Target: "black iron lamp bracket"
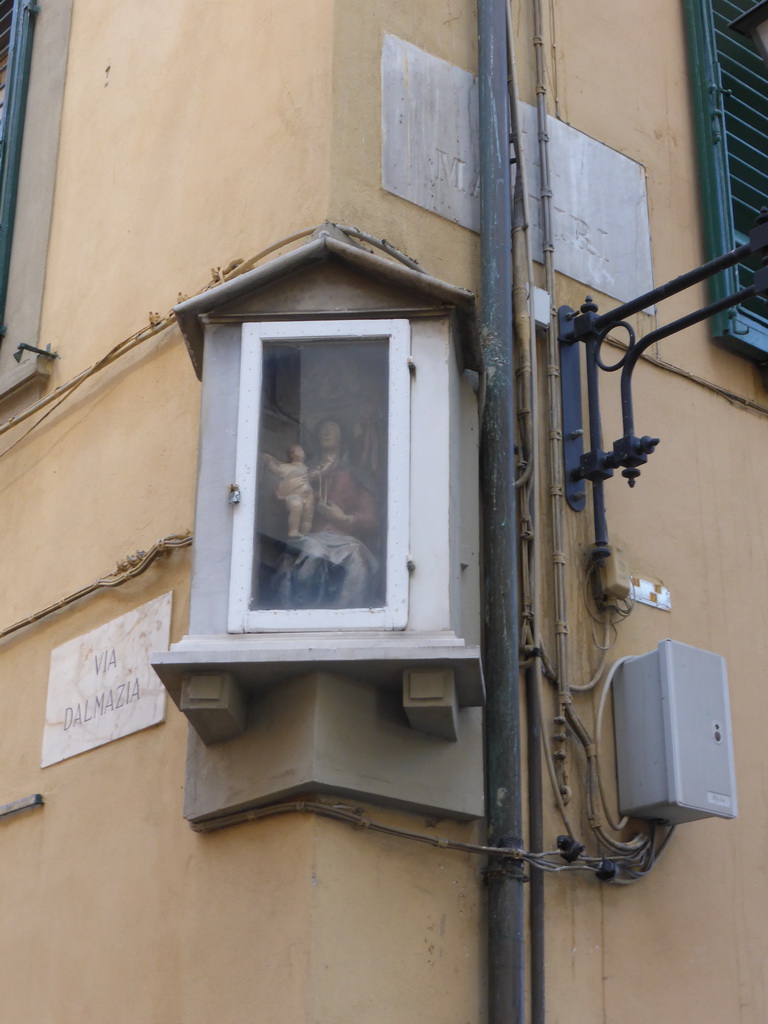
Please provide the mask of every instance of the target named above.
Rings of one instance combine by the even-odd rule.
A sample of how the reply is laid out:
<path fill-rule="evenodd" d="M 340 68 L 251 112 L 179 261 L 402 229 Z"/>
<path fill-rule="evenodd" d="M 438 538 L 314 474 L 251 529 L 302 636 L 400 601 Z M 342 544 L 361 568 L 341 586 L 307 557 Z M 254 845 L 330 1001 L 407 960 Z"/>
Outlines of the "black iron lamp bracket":
<path fill-rule="evenodd" d="M 659 438 L 647 435 L 639 436 L 635 432 L 632 386 L 633 371 L 641 355 L 655 343 L 756 296 L 768 297 L 768 209 L 763 207 L 747 243 L 604 314 L 599 314 L 597 306 L 589 295 L 578 311 L 564 306 L 558 310 L 561 371 L 565 497 L 570 507 L 578 512 L 586 506 L 586 480 L 591 481 L 595 508 L 596 556 L 602 557 L 602 548 L 608 548 L 602 492 L 603 483 L 619 468 L 630 486 L 634 486 L 644 465 L 659 443 Z M 638 340 L 627 318 L 756 254 L 762 259 L 751 286 L 648 333 Z M 603 449 L 598 383 L 600 371 L 611 373 L 620 371 L 620 390 L 624 434 L 607 450 Z M 608 335 L 617 330 L 625 331 L 628 339 L 627 349 L 618 361 L 606 365 L 601 356 L 601 347 Z M 584 343 L 587 386 L 587 404 L 589 424 L 589 451 L 584 449 L 579 341 Z"/>

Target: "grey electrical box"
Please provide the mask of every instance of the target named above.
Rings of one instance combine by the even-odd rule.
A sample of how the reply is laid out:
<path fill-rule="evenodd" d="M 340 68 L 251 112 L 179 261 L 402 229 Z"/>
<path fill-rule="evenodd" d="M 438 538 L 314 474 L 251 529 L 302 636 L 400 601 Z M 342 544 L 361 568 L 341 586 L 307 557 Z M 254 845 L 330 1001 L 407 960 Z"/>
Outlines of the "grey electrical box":
<path fill-rule="evenodd" d="M 655 651 L 626 661 L 617 671 L 614 683 L 614 711 L 619 801 L 622 814 L 676 824 L 710 816 L 735 818 L 737 809 L 726 665 L 721 656 L 671 640 L 662 640 Z"/>

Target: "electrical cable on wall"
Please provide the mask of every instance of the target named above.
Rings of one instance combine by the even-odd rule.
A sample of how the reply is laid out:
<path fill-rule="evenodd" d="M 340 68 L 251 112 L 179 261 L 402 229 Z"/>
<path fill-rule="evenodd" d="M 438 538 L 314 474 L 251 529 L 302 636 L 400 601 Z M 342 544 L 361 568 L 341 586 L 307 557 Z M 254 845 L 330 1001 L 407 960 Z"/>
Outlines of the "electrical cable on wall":
<path fill-rule="evenodd" d="M 36 413 L 46 409 L 48 410 L 13 442 L 0 453 L 0 459 L 23 441 L 77 389 L 87 380 L 118 359 L 146 341 L 175 325 L 176 321 L 172 309 L 162 316 L 158 313 L 150 313 L 148 324 L 113 346 L 101 359 L 0 425 L 0 435 L 18 426 Z M 225 269 L 213 267 L 211 280 L 198 292 L 207 291 L 250 270 L 259 262 L 277 250 L 311 235 L 326 225 L 318 224 L 281 238 L 247 260 L 237 259 L 231 261 Z M 375 246 L 392 258 L 417 271 L 425 273 L 424 269 L 415 261 L 384 240 L 353 227 L 345 226 L 338 229 L 351 236 Z M 177 301 L 185 297 L 180 294 Z"/>
<path fill-rule="evenodd" d="M 592 873 L 605 881 L 630 883 L 644 876 L 666 846 L 666 839 L 650 858 L 647 845 L 616 853 L 610 860 L 615 869 L 610 877 L 600 877 L 606 873 L 606 856 L 590 856 L 583 852 L 583 847 L 573 855 L 574 848 L 569 846 L 565 858 L 563 848 L 534 852 L 517 847 L 493 846 L 475 844 L 400 828 L 366 817 L 360 808 L 341 803 L 327 804 L 317 800 L 309 799 L 270 805 L 227 814 L 192 823 L 191 827 L 196 832 L 208 834 L 238 825 L 294 813 L 308 813 L 347 824 L 359 829 L 417 842 L 450 851 L 479 855 L 490 858 L 519 860 L 551 873 L 575 871 Z"/>
<path fill-rule="evenodd" d="M 639 360 L 684 378 L 720 396 L 734 406 L 768 417 L 768 407 L 751 399 L 739 394 L 664 359 L 659 356 L 648 353 L 642 353 Z M 608 344 L 625 352 L 627 351 L 627 344 L 610 335 L 604 339 L 604 344 Z"/>
<path fill-rule="evenodd" d="M 544 758 L 560 815 L 567 830 L 561 854 L 569 862 L 583 863 L 585 846 L 579 842 L 566 807 L 572 793 L 566 765 L 568 733 L 575 737 L 585 754 L 585 791 L 587 820 L 600 852 L 590 863 L 598 863 L 597 876 L 606 881 L 617 879 L 618 865 L 628 858 L 631 864 L 623 874 L 624 881 L 635 881 L 651 870 L 657 854 L 653 834 L 641 833 L 626 841 L 612 836 L 609 830 L 621 832 L 628 822 L 616 822 L 610 811 L 598 758 L 599 722 L 594 743 L 574 705 L 574 696 L 592 691 L 603 677 L 607 652 L 617 639 L 617 626 L 632 612 L 632 602 L 601 603 L 592 565 L 588 568 L 584 582 L 585 602 L 590 618 L 593 643 L 600 653 L 598 664 L 587 683 L 571 683 L 569 667 L 563 496 L 560 451 L 562 432 L 560 417 L 558 354 L 551 329 L 548 336 L 547 375 L 549 386 L 550 495 L 552 502 L 552 562 L 555 578 L 556 668 L 551 667 L 540 633 L 538 599 L 540 575 L 537 506 L 539 437 L 537 344 L 535 318 L 530 307 L 534 281 L 523 134 L 521 130 L 512 31 L 512 14 L 507 6 L 507 25 L 509 33 L 511 133 L 516 171 L 512 208 L 513 307 L 516 343 L 518 392 L 518 477 L 515 483 L 520 495 L 521 668 L 533 673 L 534 685 L 530 687 L 529 698 L 535 701 L 535 720 L 545 723 L 543 681 L 545 675 L 557 688 L 558 706 L 553 737 L 541 728 Z M 546 102 L 542 68 L 537 87 L 542 203 L 544 225 L 551 222 L 549 175 L 547 160 Z M 554 294 L 553 242 L 545 230 L 544 249 L 548 289 Z M 594 609 L 590 606 L 588 591 L 593 582 Z M 603 709 L 612 675 L 603 691 Z M 601 640 L 595 634 L 596 622 L 602 629 Z M 540 33 L 535 41 L 539 50 L 543 44 Z"/>
<path fill-rule="evenodd" d="M 193 537 L 190 531 L 185 533 L 166 536 L 155 543 L 146 551 L 140 550 L 118 562 L 114 571 L 83 587 L 0 631 L 0 640 L 25 627 L 37 622 L 50 615 L 101 589 L 115 588 L 143 574 L 160 556 L 168 554 L 173 550 L 191 545 Z"/>

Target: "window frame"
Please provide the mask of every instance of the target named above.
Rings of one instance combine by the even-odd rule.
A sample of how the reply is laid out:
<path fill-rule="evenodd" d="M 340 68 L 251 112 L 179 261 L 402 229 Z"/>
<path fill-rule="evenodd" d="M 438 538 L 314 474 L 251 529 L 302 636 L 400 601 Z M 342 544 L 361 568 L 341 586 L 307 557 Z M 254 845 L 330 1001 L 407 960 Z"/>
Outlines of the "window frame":
<path fill-rule="evenodd" d="M 12 248 L 20 172 L 23 139 L 32 56 L 35 21 L 40 9 L 38 4 L 25 0 L 12 0 L 12 17 L 9 48 L 6 70 L 5 93 L 2 117 L 0 121 L 0 337 L 6 333 L 5 315 L 8 292 Z"/>
<path fill-rule="evenodd" d="M 404 630 L 408 619 L 408 576 L 410 449 L 410 321 L 400 320 L 344 320 L 259 322 L 246 323 L 242 326 L 235 465 L 239 500 L 233 508 L 232 549 L 228 611 L 228 632 L 235 633 L 345 629 Z M 388 342 L 389 364 L 387 524 L 386 543 L 386 597 L 383 607 L 355 609 L 292 609 L 250 610 L 254 555 L 258 475 L 258 455 L 263 347 L 266 342 L 356 341 L 381 339 Z"/>
<path fill-rule="evenodd" d="M 728 107 L 728 91 L 724 89 L 716 35 L 713 0 L 684 0 L 693 106 L 697 141 L 702 217 L 707 259 L 712 259 L 732 249 L 746 240 L 735 230 L 733 210 L 732 170 L 728 149 Z M 763 317 L 742 305 L 718 314 L 711 319 L 713 337 L 727 348 L 759 362 L 768 361 L 768 305 Z M 713 302 L 735 293 L 745 284 L 739 282 L 739 267 L 732 267 L 710 279 L 710 297 Z M 734 33 L 733 46 L 749 51 L 751 45 Z"/>

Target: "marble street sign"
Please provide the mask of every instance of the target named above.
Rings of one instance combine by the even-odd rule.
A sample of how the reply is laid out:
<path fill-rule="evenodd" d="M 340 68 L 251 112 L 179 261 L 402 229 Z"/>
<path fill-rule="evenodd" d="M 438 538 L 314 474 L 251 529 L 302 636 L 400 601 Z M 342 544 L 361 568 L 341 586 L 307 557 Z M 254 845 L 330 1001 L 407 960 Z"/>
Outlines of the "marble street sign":
<path fill-rule="evenodd" d="M 48 694 L 41 763 L 44 767 L 164 721 L 166 691 L 150 665 L 149 656 L 152 651 L 167 650 L 169 645 L 172 592 L 154 600 L 54 649 L 51 655 Z"/>
<path fill-rule="evenodd" d="M 477 80 L 468 72 L 438 58 L 389 33 L 383 43 L 381 67 L 382 95 L 382 184 L 385 190 L 474 231 L 480 231 L 478 89 Z M 552 225 L 555 270 L 623 302 L 653 287 L 649 218 L 644 166 L 550 115 L 546 122 L 551 161 Z M 543 235 L 541 223 L 537 110 L 524 102 L 521 106 L 522 157 L 526 165 L 535 260 L 543 261 Z"/>

